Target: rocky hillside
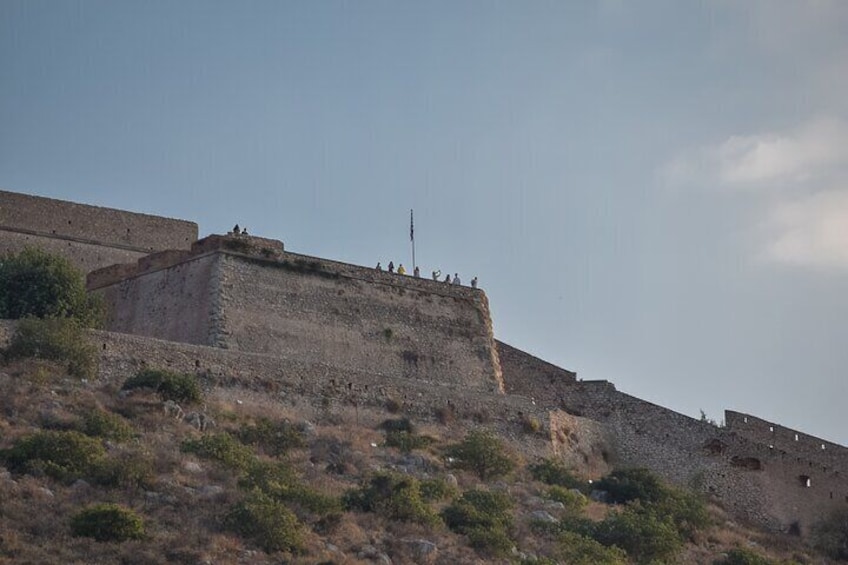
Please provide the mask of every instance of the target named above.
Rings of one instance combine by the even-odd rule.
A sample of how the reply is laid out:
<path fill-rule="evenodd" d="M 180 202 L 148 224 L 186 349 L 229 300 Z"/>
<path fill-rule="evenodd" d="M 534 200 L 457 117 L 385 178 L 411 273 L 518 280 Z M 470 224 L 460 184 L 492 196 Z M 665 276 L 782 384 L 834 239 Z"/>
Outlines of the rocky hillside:
<path fill-rule="evenodd" d="M 499 435 L 484 418 L 471 425 L 446 411 L 425 422 L 407 419 L 401 402 L 388 402 L 383 408 L 302 403 L 204 379 L 203 375 L 179 375 L 151 368 L 105 382 L 96 378 L 96 352 L 69 334 L 29 322 L 37 347 L 23 348 L 20 337 L 7 349 L 0 377 L 0 563 L 32 564 L 111 563 L 134 564 L 338 563 L 822 563 L 827 561 L 795 537 L 762 533 L 730 520 L 716 505 L 662 484 L 646 472 L 619 470 L 606 477 L 592 476 L 597 465 L 572 468 L 528 452 L 525 445 L 541 431 L 537 422 L 528 420 L 521 435 Z"/>

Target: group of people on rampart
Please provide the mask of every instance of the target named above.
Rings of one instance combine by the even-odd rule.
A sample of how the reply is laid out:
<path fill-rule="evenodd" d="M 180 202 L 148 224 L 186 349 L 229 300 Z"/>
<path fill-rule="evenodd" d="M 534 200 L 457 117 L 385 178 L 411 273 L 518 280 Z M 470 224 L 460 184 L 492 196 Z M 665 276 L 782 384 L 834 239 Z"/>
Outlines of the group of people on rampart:
<path fill-rule="evenodd" d="M 452 278 L 449 273 L 445 275 L 444 283 L 451 285 L 461 286 L 461 280 L 456 272 Z M 431 272 L 433 281 L 439 282 L 441 278 L 441 270 L 435 270 Z M 403 264 L 399 264 L 396 273 L 400 275 L 406 275 L 407 272 Z M 390 273 L 395 273 L 395 267 L 393 261 L 389 261 L 387 271 Z M 414 266 L 413 275 L 414 278 L 420 278 L 420 270 L 418 266 Z M 476 289 L 478 286 L 478 280 L 475 276 L 471 281 L 471 287 Z M 375 268 L 378 271 L 384 271 L 381 262 L 378 262 Z"/>

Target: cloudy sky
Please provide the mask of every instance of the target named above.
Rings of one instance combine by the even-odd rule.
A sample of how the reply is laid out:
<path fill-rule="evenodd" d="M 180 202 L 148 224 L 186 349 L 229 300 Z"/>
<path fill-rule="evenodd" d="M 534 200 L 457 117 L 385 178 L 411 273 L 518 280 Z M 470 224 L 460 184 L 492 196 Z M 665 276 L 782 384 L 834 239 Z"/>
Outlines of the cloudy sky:
<path fill-rule="evenodd" d="M 0 4 L 0 188 L 194 220 L 203 234 L 224 232 L 237 222 L 259 235 L 282 239 L 290 250 L 361 264 L 411 263 L 408 215 L 415 208 L 416 258 L 423 271 L 458 272 L 465 281 L 476 275 L 490 297 L 497 337 L 588 378 L 612 380 L 621 390 L 696 417 L 701 409 L 719 421 L 725 408 L 748 412 L 846 445 L 848 439 L 842 415 L 848 395 L 848 95 L 848 3 L 837 0 L 512 2 L 490 1 L 233 1 L 3 0 Z"/>

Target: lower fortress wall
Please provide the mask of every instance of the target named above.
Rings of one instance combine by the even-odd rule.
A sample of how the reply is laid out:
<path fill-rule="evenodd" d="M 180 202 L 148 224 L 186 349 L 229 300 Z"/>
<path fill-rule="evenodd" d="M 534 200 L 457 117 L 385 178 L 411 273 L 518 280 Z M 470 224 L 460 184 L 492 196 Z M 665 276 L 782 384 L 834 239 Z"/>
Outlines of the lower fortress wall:
<path fill-rule="evenodd" d="M 573 372 L 557 368 L 505 344 L 498 343 L 507 394 L 519 394 L 531 398 L 542 407 L 561 410 L 602 424 L 611 442 L 611 461 L 615 467 L 647 467 L 672 482 L 701 490 L 718 500 L 732 513 L 772 529 L 785 531 L 796 528 L 803 532 L 831 511 L 848 507 L 848 480 L 839 472 L 846 467 L 812 457 L 822 453 L 820 440 L 811 438 L 808 452 L 783 449 L 776 441 L 764 442 L 774 435 L 784 436 L 785 443 L 796 444 L 792 430 L 772 433 L 757 419 L 750 416 L 741 431 L 743 414 L 737 423 L 734 413 L 728 412 L 728 428 L 721 427 L 683 415 L 618 391 L 607 381 L 577 381 Z M 834 459 L 845 448 L 826 445 Z"/>

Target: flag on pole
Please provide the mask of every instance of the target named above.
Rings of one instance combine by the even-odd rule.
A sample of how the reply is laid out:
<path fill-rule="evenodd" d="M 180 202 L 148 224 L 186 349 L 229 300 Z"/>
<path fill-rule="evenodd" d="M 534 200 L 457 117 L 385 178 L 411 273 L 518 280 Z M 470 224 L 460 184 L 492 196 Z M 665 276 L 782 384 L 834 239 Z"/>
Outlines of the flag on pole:
<path fill-rule="evenodd" d="M 414 228 L 413 215 L 413 211 L 411 208 L 410 213 L 410 240 L 414 242 Z"/>

